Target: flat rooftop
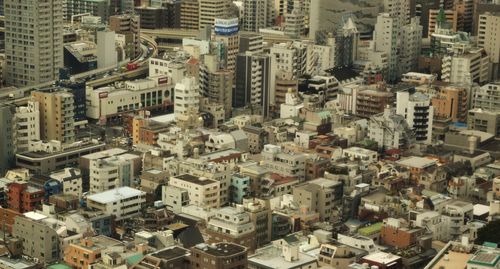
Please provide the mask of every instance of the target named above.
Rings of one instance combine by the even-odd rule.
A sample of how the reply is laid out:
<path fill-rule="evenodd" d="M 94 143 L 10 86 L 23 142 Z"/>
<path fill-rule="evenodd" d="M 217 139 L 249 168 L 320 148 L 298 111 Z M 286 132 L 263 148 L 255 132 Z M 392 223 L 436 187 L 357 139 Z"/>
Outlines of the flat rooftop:
<path fill-rule="evenodd" d="M 414 157 L 409 157 L 396 162 L 398 163 L 397 164 L 413 168 L 419 168 L 421 169 L 429 167 L 438 164 L 435 160 L 427 158 L 412 156 Z"/>
<path fill-rule="evenodd" d="M 162 259 L 166 260 L 170 260 L 184 256 L 188 255 L 189 253 L 190 252 L 186 249 L 179 247 L 175 246 L 173 247 L 161 250 L 157 252 L 150 254 L 153 256 Z"/>
<path fill-rule="evenodd" d="M 468 261 L 471 255 L 471 254 L 455 252 L 453 251 L 449 251 L 448 255 L 443 255 L 437 263 L 433 265 L 430 269 L 450 269 L 465 268 Z"/>
<path fill-rule="evenodd" d="M 121 187 L 99 193 L 91 195 L 88 196 L 87 199 L 101 204 L 106 204 L 112 202 L 118 201 L 124 199 L 131 198 L 137 196 L 145 195 L 145 192 L 132 188 L 128 187 Z"/>
<path fill-rule="evenodd" d="M 211 179 L 205 178 L 206 179 L 188 174 L 183 174 L 185 175 L 181 175 L 174 177 L 194 184 L 201 185 L 206 185 L 218 182 L 216 181 Z"/>
<path fill-rule="evenodd" d="M 242 246 L 236 244 L 230 243 L 224 243 L 220 242 L 222 243 L 217 243 L 212 245 L 204 244 L 204 243 L 194 246 L 193 248 L 200 250 L 210 255 L 215 256 L 222 256 L 220 257 L 235 255 L 246 251 L 246 248 Z"/>

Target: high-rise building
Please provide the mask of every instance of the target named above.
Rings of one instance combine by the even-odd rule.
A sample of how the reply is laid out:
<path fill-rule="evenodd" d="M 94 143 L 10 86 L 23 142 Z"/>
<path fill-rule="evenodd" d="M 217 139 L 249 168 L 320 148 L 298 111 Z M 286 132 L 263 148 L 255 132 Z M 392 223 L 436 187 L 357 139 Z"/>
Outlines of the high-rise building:
<path fill-rule="evenodd" d="M 199 29 L 199 15 L 200 17 L 199 10 L 199 5 L 198 0 L 184 0 L 181 2 L 180 13 L 180 28 L 182 29 L 186 29 L 195 30 Z"/>
<path fill-rule="evenodd" d="M 411 94 L 407 91 L 397 93 L 396 110 L 397 115 L 398 114 L 403 116 L 411 129 L 412 127 L 415 133 L 415 138 L 417 142 L 422 142 L 428 144 L 432 142 L 433 109 L 430 99 L 427 95 L 418 92 L 413 94 Z"/>
<path fill-rule="evenodd" d="M 203 55 L 203 62 L 200 66 L 200 73 L 199 77 L 200 83 L 200 93 L 206 97 L 211 101 L 223 105 L 225 113 L 225 118 L 227 119 L 231 116 L 232 104 L 232 95 L 233 87 L 234 73 L 228 69 L 222 69 L 218 68 L 218 62 L 215 55 L 211 54 Z"/>
<path fill-rule="evenodd" d="M 40 138 L 43 140 L 57 140 L 63 143 L 73 143 L 75 139 L 74 112 L 74 98 L 73 94 L 63 91 L 48 92 L 44 91 L 34 91 L 32 94 L 33 99 L 40 104 Z"/>
<path fill-rule="evenodd" d="M 347 17 L 343 17 L 341 26 L 338 29 L 334 40 L 335 42 L 335 52 L 336 56 L 335 63 L 336 66 L 351 66 L 356 58 L 359 38 L 359 32 L 354 22 L 353 18 L 351 16 Z"/>
<path fill-rule="evenodd" d="M 262 28 L 264 28 L 272 26 L 274 22 L 274 4 L 273 0 L 243 0 L 243 21 L 242 28 L 244 31 L 257 32 Z"/>
<path fill-rule="evenodd" d="M 422 32 L 423 27 L 421 26 L 419 21 L 419 17 L 411 17 L 410 22 L 402 26 L 400 32 L 400 43 L 398 63 L 399 68 L 398 79 L 403 74 L 412 71 L 416 70 L 420 53 L 421 48 Z"/>
<path fill-rule="evenodd" d="M 176 84 L 175 89 L 175 103 L 174 110 L 175 118 L 178 124 L 182 126 L 190 125 L 195 124 L 195 121 L 198 120 L 199 106 L 199 88 L 197 83 L 194 78 L 190 77 L 186 77 L 181 82 Z"/>
<path fill-rule="evenodd" d="M 384 78 L 388 81 L 393 81 L 397 80 L 398 72 L 398 68 L 399 30 L 399 25 L 400 25 L 398 17 L 394 17 L 387 13 L 381 13 L 377 18 L 377 22 L 375 26 L 374 34 L 375 48 L 377 51 L 381 51 L 387 53 L 388 67 L 387 74 Z"/>
<path fill-rule="evenodd" d="M 235 92 L 233 95 L 233 107 L 239 108 L 248 106 L 260 110 L 261 114 L 265 117 L 269 114 L 271 79 L 271 61 L 270 56 L 262 54 L 254 54 L 250 52 L 246 52 L 238 55 L 236 65 L 236 85 Z"/>
<path fill-rule="evenodd" d="M 224 43 L 223 54 L 222 52 L 224 62 L 223 67 L 229 70 L 234 70 L 236 63 L 236 57 L 239 52 L 239 22 L 238 18 L 225 19 L 215 18 L 215 27 L 214 31 L 215 33 L 215 41 Z"/>
<path fill-rule="evenodd" d="M 7 67 L 6 78 L 8 84 L 16 86 L 23 86 L 36 84 L 51 81 L 58 78 L 59 68 L 63 67 L 63 23 L 62 0 L 48 0 L 44 1 L 36 0 L 27 0 L 23 1 L 11 0 L 4 1 L 5 13 L 5 26 L 6 30 L 5 41 L 5 52 L 7 61 L 6 65 Z"/>
<path fill-rule="evenodd" d="M 441 8 L 442 9 L 430 9 L 428 12 L 428 19 L 427 36 L 430 37 L 436 31 L 436 27 L 438 27 L 438 24 L 442 24 L 444 22 L 443 21 L 447 24 L 448 28 L 455 32 L 457 31 L 458 17 L 458 11 L 455 9 L 449 10 L 445 10 Z"/>
<path fill-rule="evenodd" d="M 64 19 L 71 22 L 73 14 L 74 15 L 89 13 L 93 16 L 100 17 L 103 22 L 108 21 L 109 17 L 115 13 L 111 9 L 110 0 L 63 0 L 63 9 Z"/>
<path fill-rule="evenodd" d="M 201 29 L 205 26 L 213 26 L 215 22 L 215 19 L 220 18 L 227 18 L 229 15 L 230 8 L 232 1 L 228 0 L 198 0 L 199 6 L 199 29 Z"/>
<path fill-rule="evenodd" d="M 289 37 L 297 39 L 301 37 L 304 32 L 304 14 L 302 10 L 298 9 L 294 9 L 289 13 L 285 14 L 285 22 L 284 29 L 285 35 L 289 36 Z"/>
<path fill-rule="evenodd" d="M 259 34 L 255 33 L 248 33 L 244 32 L 246 33 L 240 33 L 239 36 L 239 53 L 249 51 L 255 53 L 262 53 L 263 51 L 263 36 Z"/>
<path fill-rule="evenodd" d="M 126 48 L 125 49 L 126 55 L 132 59 L 136 57 L 141 54 L 140 28 L 140 19 L 138 15 L 132 14 L 124 14 L 120 15 L 115 15 L 110 17 L 109 22 L 109 29 L 119 34 L 124 35 L 125 37 Z"/>
<path fill-rule="evenodd" d="M 492 66 L 491 71 L 491 79 L 496 80 L 500 77 L 500 12 L 495 13 L 491 13 L 487 12 L 479 16 L 479 21 L 477 38 L 479 47 L 484 48 L 485 52 L 489 55 Z"/>
<path fill-rule="evenodd" d="M 461 51 L 457 50 L 452 54 L 444 56 L 442 60 L 442 72 L 441 79 L 444 81 L 459 84 L 469 84 L 473 82 L 477 82 L 481 84 L 486 83 L 489 79 L 489 74 L 490 58 L 483 48 L 472 48 Z"/>
<path fill-rule="evenodd" d="M 16 110 L 14 120 L 14 128 L 15 146 L 16 152 L 25 152 L 29 150 L 29 141 L 40 140 L 40 118 L 39 103 L 35 101 L 28 101 L 27 106 L 16 107 Z"/>
<path fill-rule="evenodd" d="M 2 132 L 0 132 L 0 175 L 2 175 L 9 169 L 15 165 L 15 144 L 13 136 L 13 120 L 15 112 L 14 107 L 8 104 L 0 104 L 0 126 L 2 126 Z"/>
<path fill-rule="evenodd" d="M 389 14 L 391 17 L 398 18 L 399 23 L 402 25 L 406 24 L 410 22 L 412 6 L 412 1 L 410 0 L 384 0 L 384 12 Z"/>

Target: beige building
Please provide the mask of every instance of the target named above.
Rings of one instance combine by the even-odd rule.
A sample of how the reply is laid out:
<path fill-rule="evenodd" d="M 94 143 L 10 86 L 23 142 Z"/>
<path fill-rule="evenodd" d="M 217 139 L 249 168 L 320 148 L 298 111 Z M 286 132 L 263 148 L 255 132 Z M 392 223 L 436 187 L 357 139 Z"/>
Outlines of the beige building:
<path fill-rule="evenodd" d="M 73 143 L 75 139 L 74 112 L 74 98 L 72 93 L 61 91 L 50 92 L 34 91 L 32 94 L 33 99 L 40 104 L 40 139 L 45 140 L 57 140 L 63 143 Z"/>
<path fill-rule="evenodd" d="M 429 12 L 428 34 L 428 38 L 429 37 L 435 32 L 438 22 L 437 21 L 440 11 L 440 9 L 430 9 Z M 455 32 L 457 31 L 458 13 L 457 9 L 453 9 L 451 10 L 444 10 L 444 14 L 446 19 L 446 22 L 451 26 L 451 30 Z"/>
<path fill-rule="evenodd" d="M 232 1 L 228 0 L 198 0 L 199 6 L 199 29 L 201 29 L 207 25 L 213 26 L 216 18 L 224 18 L 228 17 L 230 8 Z"/>
<path fill-rule="evenodd" d="M 500 111 L 495 111 L 479 109 L 473 109 L 469 110 L 467 118 L 467 125 L 469 129 L 486 132 L 495 136 L 498 137 L 500 136 Z"/>
<path fill-rule="evenodd" d="M 234 72 L 228 69 L 222 69 L 218 68 L 219 63 L 218 62 L 215 55 L 211 54 L 203 55 L 203 64 L 200 65 L 200 92 L 212 102 L 215 102 L 223 105 L 226 119 L 230 118 L 232 109 L 232 93 Z"/>
<path fill-rule="evenodd" d="M 126 55 L 132 59 L 136 58 L 137 56 L 141 54 L 140 27 L 140 20 L 139 15 L 129 14 L 124 14 L 120 15 L 111 16 L 109 20 L 109 29 L 120 35 L 124 35 L 127 48 L 125 48 Z"/>
<path fill-rule="evenodd" d="M 24 216 L 19 216 L 15 218 L 15 224 L 13 227 L 13 236 L 22 240 L 22 254 L 36 259 L 42 263 L 50 263 L 59 260 L 59 238 L 57 232 L 47 225 L 46 224 Z"/>
<path fill-rule="evenodd" d="M 181 28 L 184 29 L 195 30 L 199 29 L 199 5 L 198 0 L 185 0 L 181 2 L 181 9 L 180 14 L 181 12 L 180 20 Z"/>
<path fill-rule="evenodd" d="M 452 122 L 465 122 L 467 117 L 468 97 L 467 90 L 463 88 L 451 86 L 445 86 L 440 89 L 438 94 L 433 98 L 431 102 L 434 109 L 434 116 L 438 118 L 451 119 Z"/>
<path fill-rule="evenodd" d="M 22 1 L 12 0 L 3 0 L 5 19 L 5 53 L 7 61 L 7 71 L 5 75 L 8 85 L 20 86 L 33 85 L 58 79 L 59 68 L 63 67 L 63 21 L 62 0 L 53 0 L 49 1 L 31 0 Z"/>
<path fill-rule="evenodd" d="M 477 38 L 478 46 L 484 49 L 489 56 L 492 64 L 491 74 L 493 79 L 498 79 L 500 75 L 500 67 L 499 69 L 500 61 L 500 13 L 494 13 L 486 12 L 486 13 L 479 15 L 479 19 L 478 32 Z"/>
<path fill-rule="evenodd" d="M 324 178 L 319 178 L 293 188 L 293 193 L 294 201 L 298 203 L 300 206 L 307 207 L 308 211 L 318 212 L 321 221 L 332 221 L 334 218 L 334 208 L 341 204 L 343 186 L 341 182 Z"/>

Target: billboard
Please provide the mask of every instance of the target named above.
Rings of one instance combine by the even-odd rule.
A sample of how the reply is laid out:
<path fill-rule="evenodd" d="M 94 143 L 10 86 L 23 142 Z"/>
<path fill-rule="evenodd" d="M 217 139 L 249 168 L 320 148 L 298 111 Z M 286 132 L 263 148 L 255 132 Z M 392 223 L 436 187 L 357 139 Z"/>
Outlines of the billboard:
<path fill-rule="evenodd" d="M 236 34 L 239 30 L 239 20 L 238 18 L 226 19 L 217 19 L 219 18 L 215 19 L 215 26 L 214 28 L 215 34 L 220 35 L 229 35 Z"/>

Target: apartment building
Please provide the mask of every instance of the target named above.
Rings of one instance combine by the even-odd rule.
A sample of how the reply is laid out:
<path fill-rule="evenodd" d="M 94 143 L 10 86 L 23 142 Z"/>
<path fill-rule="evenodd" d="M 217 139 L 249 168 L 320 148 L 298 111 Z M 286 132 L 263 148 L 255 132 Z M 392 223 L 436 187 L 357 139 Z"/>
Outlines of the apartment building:
<path fill-rule="evenodd" d="M 116 248 L 124 245 L 121 241 L 106 236 L 100 235 L 101 236 L 89 237 L 85 238 L 78 242 L 69 245 L 69 247 L 65 250 L 64 261 L 66 263 L 74 268 L 81 269 L 87 268 L 102 259 L 102 252 L 110 248 Z"/>
<path fill-rule="evenodd" d="M 26 182 L 13 182 L 8 185 L 7 190 L 7 203 L 9 208 L 21 213 L 32 211 L 36 209 L 41 207 L 42 202 L 44 198 L 44 191 L 43 189 L 31 186 Z"/>
<path fill-rule="evenodd" d="M 477 34 L 477 43 L 478 47 L 483 48 L 489 56 L 491 64 L 491 78 L 494 80 L 498 79 L 500 75 L 500 12 L 486 12 L 479 15 Z"/>
<path fill-rule="evenodd" d="M 228 18 L 231 2 L 230 0 L 198 0 L 199 8 L 199 29 L 201 29 L 205 26 L 213 26 L 215 22 L 215 19 L 222 18 Z"/>
<path fill-rule="evenodd" d="M 467 118 L 467 125 L 469 129 L 476 130 L 488 133 L 498 137 L 500 136 L 500 111 L 496 110 L 484 110 L 479 108 L 475 109 L 469 110 Z"/>
<path fill-rule="evenodd" d="M 274 10 L 273 1 L 265 0 L 244 0 L 243 3 L 243 19 L 242 30 L 250 32 L 257 32 L 261 29 L 273 26 L 274 20 Z"/>
<path fill-rule="evenodd" d="M 397 92 L 396 111 L 397 114 L 404 116 L 410 128 L 412 128 L 415 133 L 415 137 L 416 141 L 428 144 L 432 143 L 432 129 L 433 125 L 434 109 L 431 105 L 431 99 L 426 95 L 418 92 L 410 95 L 410 92 Z"/>
<path fill-rule="evenodd" d="M 83 192 L 82 185 L 82 177 L 80 169 L 74 168 L 64 168 L 63 170 L 55 171 L 50 174 L 50 178 L 55 180 L 61 183 L 63 193 L 66 194 L 73 195 L 80 198 Z"/>
<path fill-rule="evenodd" d="M 210 238 L 208 241 L 209 243 L 224 242 L 228 242 L 241 245 L 248 249 L 249 252 L 253 252 L 256 248 L 255 233 L 255 227 L 250 218 L 250 216 L 241 205 L 237 207 L 224 207 L 216 210 L 214 215 L 209 221 L 207 227 L 206 232 Z"/>
<path fill-rule="evenodd" d="M 192 268 L 196 268 L 202 265 L 209 269 L 242 269 L 247 268 L 247 248 L 244 247 L 238 244 L 226 242 L 219 242 L 213 245 L 199 244 L 190 248 L 191 254 L 189 256 L 189 260 Z"/>
<path fill-rule="evenodd" d="M 199 5 L 198 0 L 185 0 L 181 2 L 180 13 L 180 28 L 182 29 L 191 30 L 195 30 L 199 29 L 199 20 L 200 16 L 199 11 Z"/>
<path fill-rule="evenodd" d="M 91 195 L 87 196 L 86 201 L 89 208 L 102 211 L 103 212 L 110 215 L 114 215 L 117 221 L 125 220 L 140 215 L 142 207 L 146 204 L 146 193 L 130 187 L 119 187 L 114 189 Z"/>
<path fill-rule="evenodd" d="M 126 49 L 126 56 L 130 58 L 130 59 L 134 59 L 139 56 L 142 52 L 140 36 L 140 19 L 139 15 L 131 14 L 124 14 L 120 15 L 116 15 L 110 16 L 109 21 L 109 26 L 110 30 L 125 37 Z"/>
<path fill-rule="evenodd" d="M 28 101 L 27 105 L 25 106 L 16 107 L 15 114 L 13 120 L 14 125 L 12 129 L 15 140 L 15 152 L 22 153 L 28 151 L 30 142 L 31 141 L 40 140 L 40 112 L 39 103 L 36 101 Z"/>
<path fill-rule="evenodd" d="M 169 181 L 169 185 L 172 186 L 187 190 L 190 202 L 192 204 L 202 207 L 217 208 L 220 204 L 220 182 L 202 177 L 199 177 L 187 174 L 176 176 L 172 176 Z"/>
<path fill-rule="evenodd" d="M 484 85 L 480 87 L 475 87 L 473 93 L 473 98 L 471 104 L 472 108 L 479 108 L 487 110 L 500 110 L 500 82 L 489 83 Z"/>
<path fill-rule="evenodd" d="M 17 216 L 15 219 L 15 224 L 13 227 L 12 235 L 16 238 L 22 240 L 22 253 L 37 260 L 35 261 L 47 264 L 57 261 L 60 257 L 60 252 L 59 235 L 52 227 L 40 221 L 40 218 L 30 218 L 26 216 Z"/>
<path fill-rule="evenodd" d="M 268 170 L 285 177 L 293 177 L 301 181 L 305 181 L 306 154 L 298 153 L 287 153 L 283 152 L 280 146 L 266 144 L 261 154 L 264 161 L 264 165 Z"/>
<path fill-rule="evenodd" d="M 46 1 L 32 0 L 24 1 L 6 0 L 4 3 L 5 25 L 6 31 L 5 31 L 6 77 L 7 84 L 19 87 L 57 80 L 59 76 L 59 68 L 63 67 L 63 15 L 62 4 L 63 0 L 56 0 Z"/>
<path fill-rule="evenodd" d="M 203 55 L 203 61 L 200 65 L 200 76 L 199 74 L 200 82 L 200 91 L 209 101 L 218 103 L 223 105 L 224 111 L 225 112 L 224 119 L 230 119 L 232 109 L 233 93 L 234 69 L 225 69 L 219 68 L 219 63 L 216 58 L 216 55 L 210 54 Z"/>
<path fill-rule="evenodd" d="M 118 156 L 113 156 L 102 159 L 90 160 L 90 172 L 89 176 L 90 190 L 89 188 L 90 193 L 98 193 L 124 186 L 132 186 L 135 173 L 134 162 L 141 160 L 140 156 L 129 154 L 123 154 Z"/>
<path fill-rule="evenodd" d="M 488 82 L 490 77 L 489 78 L 490 57 L 483 48 L 472 48 L 465 51 L 451 55 L 444 56 L 442 60 L 441 79 L 446 82 L 461 84 L 466 84 L 472 82 L 476 82 L 480 84 Z"/>
<path fill-rule="evenodd" d="M 377 142 L 379 148 L 392 149 L 397 149 L 407 147 L 412 144 L 415 138 L 411 128 L 409 126 L 404 117 L 396 114 L 394 109 L 387 107 L 381 115 L 372 116 L 368 123 L 368 138 Z"/>
<path fill-rule="evenodd" d="M 40 104 L 39 108 L 40 122 L 40 138 L 43 140 L 57 140 L 69 145 L 75 141 L 75 133 L 74 114 L 75 108 L 74 99 L 74 95 L 71 93 L 63 91 L 51 91 L 47 92 L 43 91 L 32 91 L 32 99 Z"/>
<path fill-rule="evenodd" d="M 301 185 L 295 186 L 293 189 L 293 200 L 300 205 L 305 207 L 310 211 L 319 213 L 320 221 L 331 221 L 335 218 L 334 209 L 341 204 L 342 199 L 343 187 L 341 181 L 337 181 L 324 178 L 318 178 Z"/>
<path fill-rule="evenodd" d="M 468 105 L 470 101 L 468 95 L 467 89 L 463 87 L 448 85 L 450 86 L 443 86 L 439 87 L 439 91 L 432 99 L 432 105 L 434 108 L 434 115 L 439 118 L 449 119 L 453 122 L 465 122 L 467 117 Z"/>

